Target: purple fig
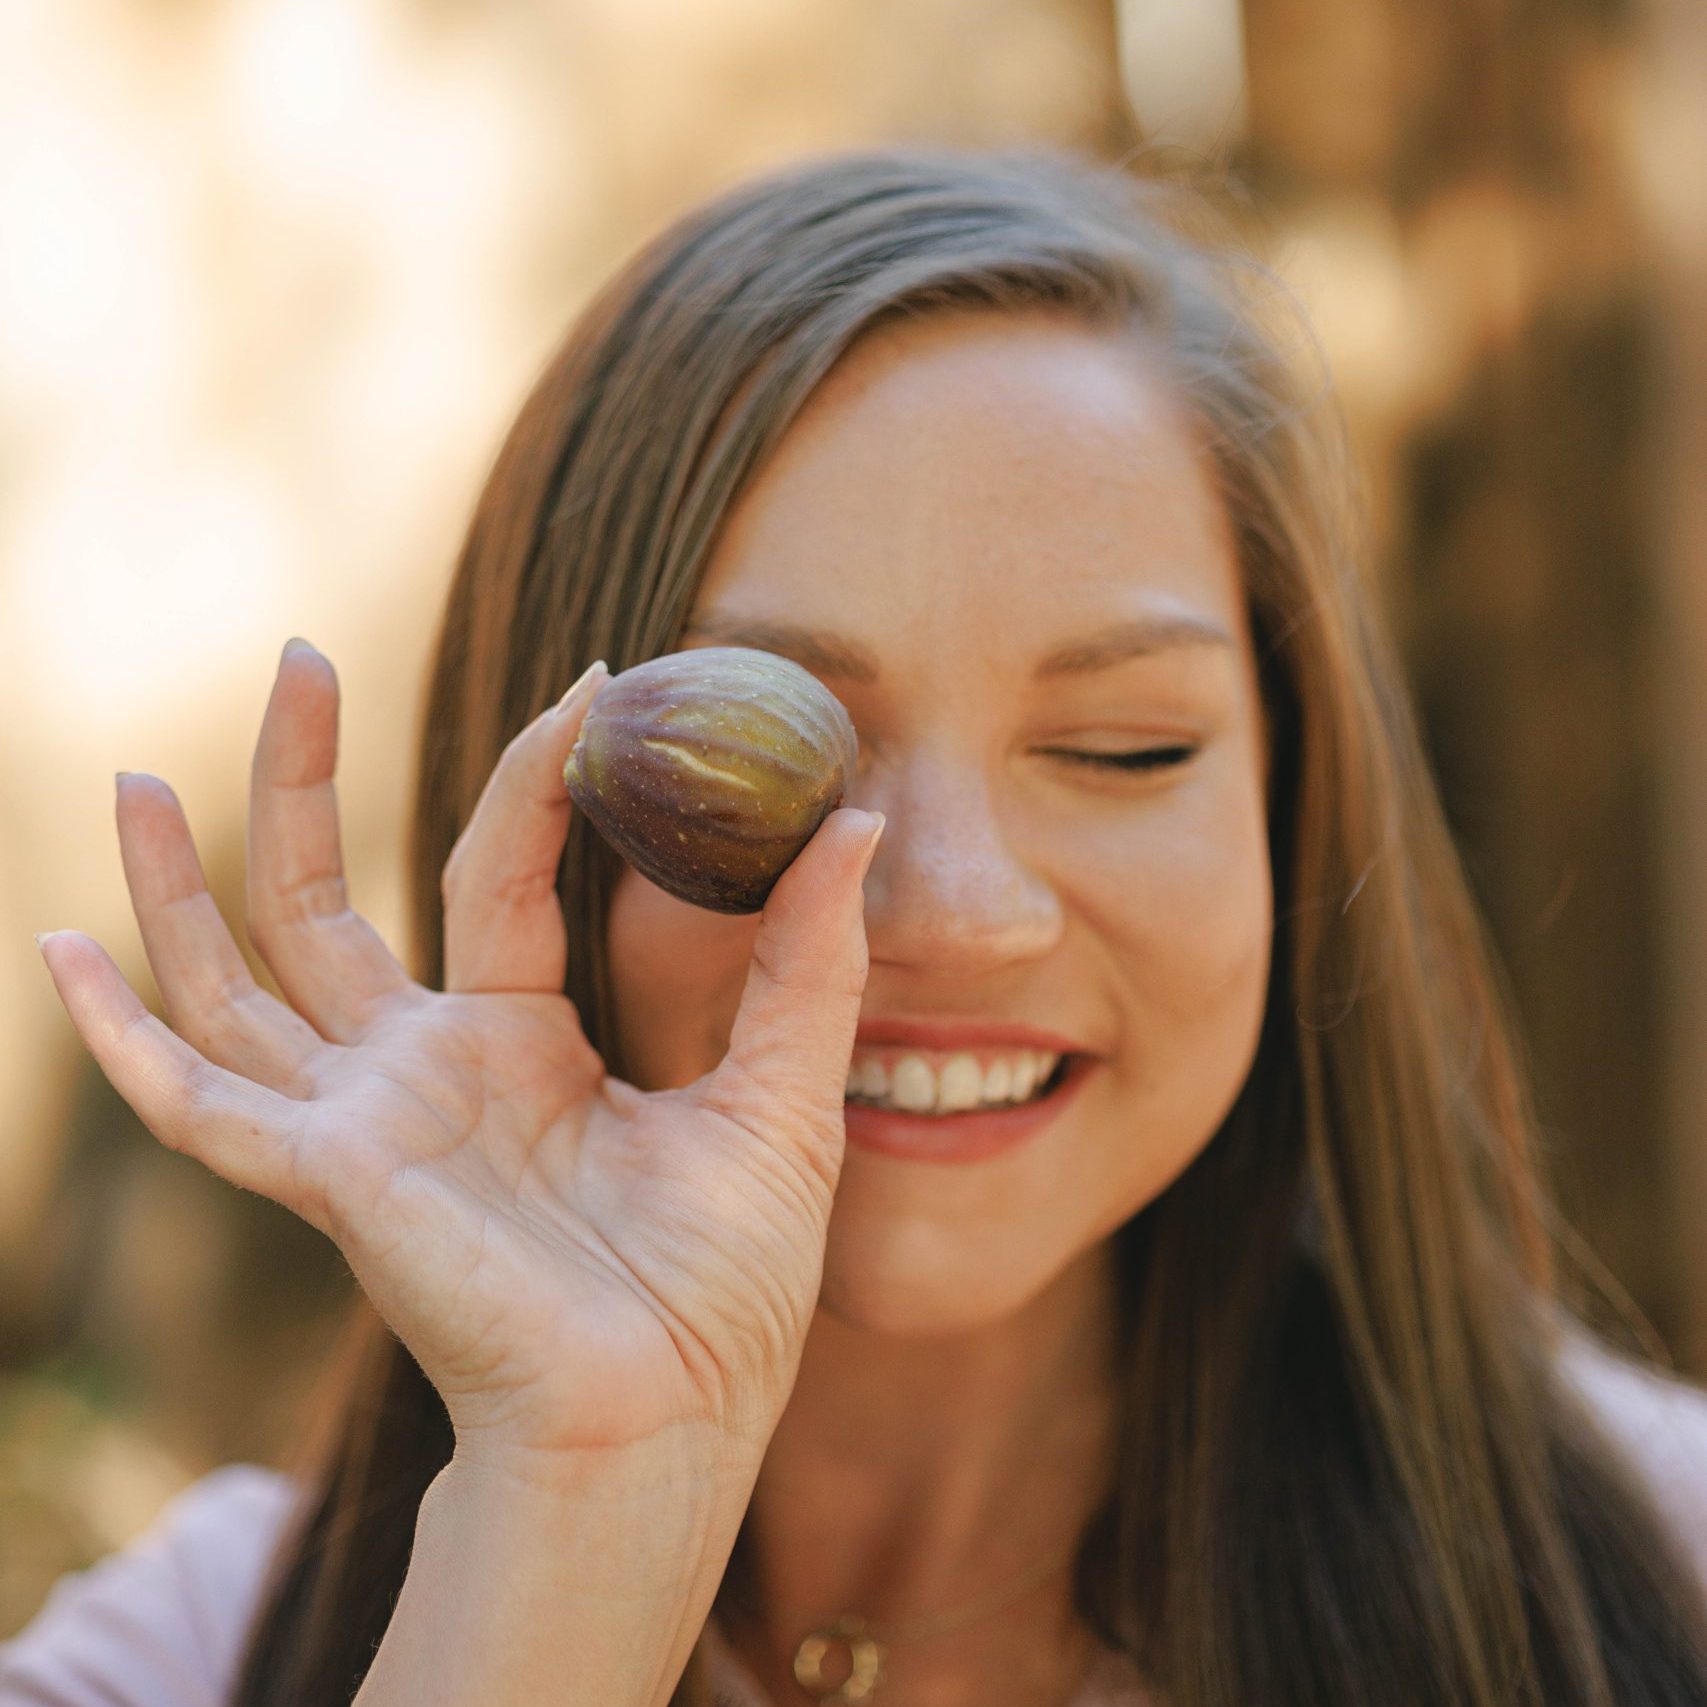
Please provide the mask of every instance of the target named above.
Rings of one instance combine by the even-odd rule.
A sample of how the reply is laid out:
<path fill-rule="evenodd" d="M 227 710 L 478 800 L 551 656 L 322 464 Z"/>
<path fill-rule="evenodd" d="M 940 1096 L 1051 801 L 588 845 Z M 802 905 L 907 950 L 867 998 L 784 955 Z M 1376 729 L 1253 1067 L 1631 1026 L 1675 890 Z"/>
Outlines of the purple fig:
<path fill-rule="evenodd" d="M 563 774 L 574 804 L 632 867 L 672 895 L 713 911 L 745 915 L 759 911 L 781 874 L 843 797 L 853 775 L 858 739 L 843 704 L 803 667 L 772 652 L 741 647 L 706 647 L 668 654 L 623 671 L 606 682 L 592 701 Z"/>

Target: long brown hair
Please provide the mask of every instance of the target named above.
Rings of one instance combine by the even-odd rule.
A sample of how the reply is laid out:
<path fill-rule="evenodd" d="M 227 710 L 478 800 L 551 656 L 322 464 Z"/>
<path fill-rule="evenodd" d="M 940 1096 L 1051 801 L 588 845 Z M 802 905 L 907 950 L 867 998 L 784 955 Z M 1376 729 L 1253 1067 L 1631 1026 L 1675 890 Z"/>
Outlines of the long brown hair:
<path fill-rule="evenodd" d="M 457 565 L 430 678 L 410 850 L 414 973 L 435 987 L 443 977 L 439 873 L 505 743 L 596 657 L 617 671 L 675 648 L 721 518 L 832 363 L 879 321 L 949 308 L 1046 309 L 1151 341 L 1195 415 L 1236 530 L 1273 748 L 1269 829 L 1277 908 L 1267 1019 L 1237 1104 L 1192 1167 L 1117 1233 L 1126 1344 L 1118 1482 L 1084 1537 L 1074 1577 L 1079 1612 L 1107 1644 L 1125 1650 L 1171 1707 L 1540 1707 L 1707 1701 L 1707 1608 L 1632 1469 L 1560 1375 L 1559 1352 L 1581 1306 L 1559 1277 L 1570 1240 L 1536 1177 L 1532 1114 L 1509 1001 L 1448 834 L 1357 540 L 1342 439 L 1287 299 L 1201 188 L 1046 150 L 899 148 L 829 156 L 742 185 L 679 220 L 627 265 L 576 323 L 527 400 L 493 467 Z M 348 1701 L 363 1679 L 405 1576 L 419 1501 L 454 1446 L 445 1410 L 411 1357 L 365 1305 L 357 1307 L 330 1427 L 305 1456 L 306 1498 L 275 1556 L 233 1707 Z M 618 862 L 577 817 L 558 879 L 575 954 L 566 988 L 612 1072 L 626 1076 L 613 1024 L 605 925 Z M 709 1701 L 698 1655 L 675 1694 L 676 1707 Z"/>

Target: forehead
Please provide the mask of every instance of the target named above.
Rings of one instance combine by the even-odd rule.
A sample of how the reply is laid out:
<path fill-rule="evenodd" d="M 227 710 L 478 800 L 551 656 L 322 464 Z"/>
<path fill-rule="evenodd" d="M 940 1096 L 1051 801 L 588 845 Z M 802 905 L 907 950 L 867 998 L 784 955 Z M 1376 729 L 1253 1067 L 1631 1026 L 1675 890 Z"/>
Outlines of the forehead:
<path fill-rule="evenodd" d="M 1243 602 L 1231 532 L 1193 424 L 1154 353 L 1133 334 L 1089 328 L 1058 314 L 972 311 L 890 323 L 855 343 L 820 384 L 732 507 L 718 535 L 693 613 L 823 624 L 862 634 L 888 650 L 903 635 L 988 649 L 1080 632 L 1088 621 L 1196 616 L 1237 636 L 1244 630 Z"/>

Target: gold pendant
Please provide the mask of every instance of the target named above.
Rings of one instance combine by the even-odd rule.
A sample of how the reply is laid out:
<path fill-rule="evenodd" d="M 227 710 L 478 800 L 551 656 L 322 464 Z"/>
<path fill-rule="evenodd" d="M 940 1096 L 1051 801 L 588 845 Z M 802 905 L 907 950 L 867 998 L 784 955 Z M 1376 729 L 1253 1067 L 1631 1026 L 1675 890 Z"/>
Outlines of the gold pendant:
<path fill-rule="evenodd" d="M 868 1633 L 865 1619 L 845 1614 L 829 1626 L 813 1631 L 801 1642 L 793 1662 L 794 1677 L 803 1688 L 817 1695 L 822 1707 L 853 1707 L 871 1700 L 881 1678 L 885 1647 Z M 848 1649 L 851 1670 L 841 1685 L 829 1685 L 824 1677 L 823 1662 L 830 1651 L 840 1644 Z"/>

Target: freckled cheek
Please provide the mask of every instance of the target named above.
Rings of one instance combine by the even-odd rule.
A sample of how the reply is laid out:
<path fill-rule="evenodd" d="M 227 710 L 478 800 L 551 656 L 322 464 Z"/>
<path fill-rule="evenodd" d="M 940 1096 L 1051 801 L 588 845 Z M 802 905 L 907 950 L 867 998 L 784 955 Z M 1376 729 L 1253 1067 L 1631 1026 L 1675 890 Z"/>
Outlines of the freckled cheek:
<path fill-rule="evenodd" d="M 1099 928 L 1129 972 L 1132 991 L 1151 1018 L 1171 1016 L 1182 1023 L 1201 1023 L 1218 994 L 1244 1008 L 1258 1000 L 1265 986 L 1272 939 L 1272 883 L 1265 827 L 1260 810 L 1207 792 L 1190 799 L 1183 792 L 1163 808 L 1135 813 L 1105 836 L 1079 843 L 1076 860 L 1080 893 L 1092 897 Z"/>

